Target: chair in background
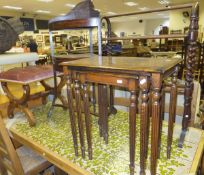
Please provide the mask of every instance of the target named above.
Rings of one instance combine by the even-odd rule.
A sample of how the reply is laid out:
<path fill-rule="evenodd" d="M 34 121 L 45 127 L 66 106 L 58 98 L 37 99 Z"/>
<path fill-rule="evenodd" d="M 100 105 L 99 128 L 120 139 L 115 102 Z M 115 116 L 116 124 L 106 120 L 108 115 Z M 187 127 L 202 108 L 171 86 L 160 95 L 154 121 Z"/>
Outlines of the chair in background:
<path fill-rule="evenodd" d="M 15 149 L 8 132 L 3 121 L 1 113 L 0 114 L 0 174 L 3 175 L 8 175 L 8 171 L 12 173 L 14 175 L 35 175 L 38 173 L 42 172 L 46 169 L 51 166 L 51 163 L 41 157 L 28 148 L 23 146 L 17 149 Z"/>

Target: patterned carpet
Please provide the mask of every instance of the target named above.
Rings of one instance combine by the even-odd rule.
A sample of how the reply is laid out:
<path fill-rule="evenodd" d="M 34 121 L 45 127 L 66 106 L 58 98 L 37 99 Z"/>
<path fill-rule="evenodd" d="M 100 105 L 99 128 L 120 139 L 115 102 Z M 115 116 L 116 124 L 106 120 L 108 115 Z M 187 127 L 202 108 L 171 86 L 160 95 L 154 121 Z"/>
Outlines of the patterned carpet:
<path fill-rule="evenodd" d="M 49 108 L 49 105 L 38 107 L 33 111 L 37 121 L 37 127 L 30 128 L 27 122 L 21 122 L 16 125 L 16 129 L 21 133 L 29 137 L 47 147 L 51 150 L 70 160 L 89 171 L 97 175 L 129 175 L 129 154 L 128 117 L 128 113 L 120 111 L 115 115 L 109 116 L 109 143 L 107 146 L 99 135 L 99 131 L 97 123 L 97 117 L 92 116 L 93 156 L 93 160 L 88 160 L 88 154 L 86 151 L 86 158 L 84 161 L 80 156 L 75 158 L 74 152 L 71 131 L 68 112 L 58 108 L 54 109 L 52 117 L 48 120 L 47 117 L 47 112 Z M 191 136 L 196 135 L 195 139 L 186 141 L 183 149 L 178 148 L 176 139 L 173 140 L 171 160 L 166 158 L 166 145 L 167 141 L 166 136 L 167 126 L 164 122 L 163 126 L 161 158 L 160 157 L 157 172 L 161 175 L 183 175 L 188 174 L 190 168 L 196 151 L 199 139 L 201 134 L 195 133 L 192 132 Z M 139 120 L 139 116 L 137 116 L 136 158 L 136 174 L 139 174 L 139 156 L 140 152 L 139 137 L 140 124 Z M 176 128 L 174 134 L 176 138 L 180 132 L 180 128 Z M 148 157 L 147 169 L 150 167 Z M 148 169 L 146 175 L 150 174 Z M 149 149 L 150 151 L 150 144 Z"/>

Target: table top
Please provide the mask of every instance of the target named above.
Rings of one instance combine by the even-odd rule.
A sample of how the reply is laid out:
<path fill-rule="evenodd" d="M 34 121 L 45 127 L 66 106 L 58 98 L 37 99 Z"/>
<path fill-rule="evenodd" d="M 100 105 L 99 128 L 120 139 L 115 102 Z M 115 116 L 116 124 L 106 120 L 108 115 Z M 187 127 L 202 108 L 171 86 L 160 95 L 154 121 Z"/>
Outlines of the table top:
<path fill-rule="evenodd" d="M 110 174 L 125 175 L 129 175 L 129 158 L 128 113 L 120 111 L 114 117 L 110 117 L 109 122 L 109 133 L 110 140 L 107 146 L 100 137 L 97 125 L 97 118 L 92 115 L 93 126 L 92 130 L 93 138 L 93 160 L 83 159 L 80 157 L 75 157 L 74 152 L 68 112 L 60 108 L 56 108 L 53 112 L 52 118 L 48 121 L 47 118 L 47 111 L 50 107 L 49 103 L 48 105 L 37 108 L 33 112 L 36 117 L 37 125 L 34 127 L 30 127 L 25 117 L 21 113 L 15 115 L 14 119 L 7 119 L 7 127 L 10 131 L 12 136 L 21 143 L 31 148 L 55 165 L 64 170 L 64 171 L 73 175 L 105 175 Z M 204 140 L 204 135 L 202 130 L 196 129 L 190 127 L 185 138 L 184 147 L 181 149 L 177 147 L 177 140 L 180 136 L 181 126 L 175 125 L 172 148 L 172 154 L 171 159 L 166 159 L 166 148 L 168 127 L 166 122 L 163 123 L 161 158 L 158 161 L 158 174 L 187 175 L 195 175 L 202 155 Z M 136 144 L 136 170 L 139 174 L 139 144 Z M 140 123 L 139 117 L 138 116 L 137 125 L 137 133 L 139 133 Z M 139 143 L 139 136 L 138 134 L 136 142 Z M 149 169 L 146 175 L 150 175 Z M 149 168 L 149 161 L 147 166 Z"/>
<path fill-rule="evenodd" d="M 69 54 L 67 55 L 55 55 L 53 56 L 57 59 L 65 59 L 69 60 L 72 59 L 70 60 L 83 58 L 88 58 L 92 55 L 90 54 Z"/>
<path fill-rule="evenodd" d="M 95 56 L 92 58 L 87 58 L 80 60 L 72 61 L 64 63 L 61 63 L 61 65 L 66 66 L 69 68 L 67 69 L 86 70 L 99 71 L 118 72 L 125 71 L 129 73 L 143 72 L 156 73 L 164 73 L 172 68 L 182 61 L 182 59 L 178 58 L 170 58 L 166 59 L 160 58 L 156 59 L 152 58 L 140 57 L 105 57 Z"/>

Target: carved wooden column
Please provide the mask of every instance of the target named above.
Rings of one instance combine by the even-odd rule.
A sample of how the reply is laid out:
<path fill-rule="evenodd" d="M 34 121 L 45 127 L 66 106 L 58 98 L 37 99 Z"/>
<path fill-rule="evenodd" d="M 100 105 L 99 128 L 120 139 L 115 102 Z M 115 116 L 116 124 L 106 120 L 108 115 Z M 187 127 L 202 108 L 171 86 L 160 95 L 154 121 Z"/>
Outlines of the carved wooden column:
<path fill-rule="evenodd" d="M 79 136 L 81 147 L 82 157 L 85 158 L 85 151 L 84 136 L 84 125 L 82 117 L 81 104 L 81 95 L 80 90 L 81 86 L 79 80 L 75 80 L 75 93 L 76 109 L 78 121 L 78 126 Z"/>
<path fill-rule="evenodd" d="M 151 175 L 156 175 L 157 161 L 158 155 L 159 137 L 159 131 L 160 115 L 161 105 L 160 100 L 161 96 L 161 92 L 162 78 L 160 74 L 152 74 L 152 111 L 152 121 L 151 146 L 151 165 L 150 169 L 151 171 Z"/>
<path fill-rule="evenodd" d="M 142 77 L 144 76 L 140 77 L 139 82 L 140 88 L 142 93 L 141 96 L 140 116 L 140 121 L 141 119 L 140 126 L 140 175 L 145 175 L 145 162 L 147 157 L 148 143 L 148 139 L 149 133 L 148 135 L 149 129 L 148 130 L 149 124 L 149 110 L 148 112 L 149 107 L 148 102 L 149 98 L 148 94 L 149 88 L 149 81 L 148 77 Z"/>
<path fill-rule="evenodd" d="M 171 153 L 171 148 L 173 136 L 173 130 L 176 114 L 177 95 L 177 81 L 178 71 L 178 67 L 176 67 L 172 77 L 172 82 L 170 94 L 170 98 L 169 111 L 169 116 L 168 127 L 168 131 L 167 148 L 167 157 L 169 160 Z"/>
<path fill-rule="evenodd" d="M 71 85 L 71 79 L 69 75 L 67 77 L 67 95 L 68 103 L 69 113 L 71 126 L 73 141 L 74 145 L 75 155 L 78 156 L 78 143 L 77 138 L 76 123 L 75 113 L 73 101 L 73 89 Z"/>
<path fill-rule="evenodd" d="M 86 132 L 88 147 L 88 154 L 90 161 L 92 158 L 92 145 L 91 130 L 91 119 L 89 107 L 90 107 L 89 104 L 89 99 L 87 83 L 84 83 L 83 88 L 83 94 L 84 110 L 85 118 L 86 128 Z"/>
<path fill-rule="evenodd" d="M 198 35 L 198 30 L 199 10 L 199 6 L 197 2 L 193 8 L 192 8 L 190 24 L 188 40 L 187 56 L 186 61 L 186 74 L 185 81 L 184 102 L 184 111 L 182 125 L 182 131 L 178 145 L 180 148 L 181 146 L 182 148 L 185 137 L 186 132 L 188 128 L 188 125 L 191 119 L 191 104 L 193 88 L 193 72 L 196 56 L 196 49 L 197 45 L 196 43 Z"/>

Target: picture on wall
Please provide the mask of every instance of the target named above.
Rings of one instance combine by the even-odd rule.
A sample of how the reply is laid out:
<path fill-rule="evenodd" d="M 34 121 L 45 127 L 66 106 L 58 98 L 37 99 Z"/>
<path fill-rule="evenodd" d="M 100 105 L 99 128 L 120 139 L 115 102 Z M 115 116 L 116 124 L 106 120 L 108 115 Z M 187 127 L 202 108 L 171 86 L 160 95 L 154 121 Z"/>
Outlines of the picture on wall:
<path fill-rule="evenodd" d="M 55 36 L 55 43 L 62 43 L 62 37 L 60 35 L 56 35 L 58 36 Z"/>
<path fill-rule="evenodd" d="M 50 44 L 50 42 L 49 35 L 45 35 L 44 38 L 45 46 L 49 46 Z"/>
<path fill-rule="evenodd" d="M 41 35 L 36 35 L 36 42 L 43 42 L 43 36 Z"/>

